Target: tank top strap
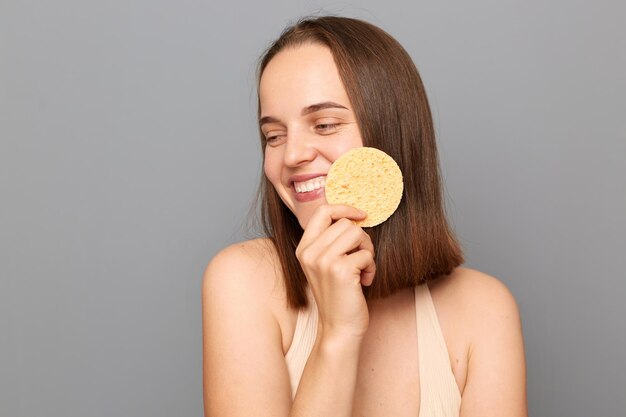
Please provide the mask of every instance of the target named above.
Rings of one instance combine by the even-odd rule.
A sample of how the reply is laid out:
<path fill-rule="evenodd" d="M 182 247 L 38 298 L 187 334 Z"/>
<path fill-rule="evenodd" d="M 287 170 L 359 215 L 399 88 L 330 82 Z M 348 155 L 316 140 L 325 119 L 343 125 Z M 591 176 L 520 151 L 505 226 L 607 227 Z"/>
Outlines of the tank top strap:
<path fill-rule="evenodd" d="M 461 397 L 453 374 L 445 341 L 428 287 L 424 284 L 416 287 L 414 291 L 417 332 L 419 369 L 420 377 L 420 412 L 419 417 L 459 417 Z M 307 287 L 307 295 L 309 299 L 309 306 L 299 310 L 292 343 L 285 356 L 291 384 L 292 398 L 294 398 L 305 366 L 316 339 L 318 322 L 318 310 L 311 292 Z"/>
<path fill-rule="evenodd" d="M 303 371 L 316 339 L 318 323 L 318 311 L 315 300 L 309 287 L 306 288 L 309 304 L 307 308 L 301 308 L 298 312 L 297 320 L 292 343 L 285 356 L 287 366 L 290 378 L 292 398 L 295 398 L 296 393 Z"/>
<path fill-rule="evenodd" d="M 460 412 L 461 396 L 452 369 L 446 344 L 427 283 L 415 287 L 415 304 L 417 332 L 419 369 L 420 379 L 420 412 L 419 417 L 458 417 Z"/>

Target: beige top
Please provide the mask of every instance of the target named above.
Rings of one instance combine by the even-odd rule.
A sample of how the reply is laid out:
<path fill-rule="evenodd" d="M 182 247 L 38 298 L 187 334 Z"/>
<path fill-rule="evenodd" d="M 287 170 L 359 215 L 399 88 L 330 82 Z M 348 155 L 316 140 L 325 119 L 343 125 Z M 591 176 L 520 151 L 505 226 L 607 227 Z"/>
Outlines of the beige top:
<path fill-rule="evenodd" d="M 415 305 L 417 329 L 418 355 L 420 374 L 420 410 L 419 417 L 459 417 L 461 397 L 451 366 L 445 341 L 427 285 L 415 286 Z M 299 311 L 292 345 L 285 356 L 290 377 L 293 398 L 295 394 L 308 357 L 313 347 L 316 337 L 318 317 L 317 307 L 309 291 L 310 304 L 308 308 Z"/>

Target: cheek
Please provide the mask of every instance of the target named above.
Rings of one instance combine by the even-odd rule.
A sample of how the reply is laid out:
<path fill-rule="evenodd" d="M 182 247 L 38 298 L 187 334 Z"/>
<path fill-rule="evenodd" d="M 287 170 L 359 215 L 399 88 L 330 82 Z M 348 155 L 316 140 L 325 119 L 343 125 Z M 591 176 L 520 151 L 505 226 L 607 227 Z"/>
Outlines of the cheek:
<path fill-rule="evenodd" d="M 332 162 L 348 151 L 363 146 L 363 142 L 359 131 L 357 126 L 355 125 L 345 131 L 342 136 L 332 143 L 332 146 L 328 147 L 327 150 L 329 160 Z"/>
<path fill-rule="evenodd" d="M 264 160 L 264 173 L 267 178 L 274 184 L 280 180 L 280 167 L 277 163 L 276 157 L 270 153 L 272 152 L 266 152 Z"/>
<path fill-rule="evenodd" d="M 339 144 L 330 150 L 328 157 L 331 162 L 333 162 L 341 156 L 347 152 L 355 148 L 363 146 L 361 141 L 354 140 L 350 140 Z"/>

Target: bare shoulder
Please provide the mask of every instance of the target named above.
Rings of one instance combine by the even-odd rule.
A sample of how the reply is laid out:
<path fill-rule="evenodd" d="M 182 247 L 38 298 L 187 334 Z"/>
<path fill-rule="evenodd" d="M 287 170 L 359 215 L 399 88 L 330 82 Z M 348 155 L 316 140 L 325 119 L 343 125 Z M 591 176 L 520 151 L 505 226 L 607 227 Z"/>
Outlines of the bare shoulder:
<path fill-rule="evenodd" d="M 470 319 L 478 325 L 487 324 L 484 320 L 502 318 L 506 316 L 510 319 L 515 319 L 519 317 L 518 307 L 514 297 L 505 284 L 497 278 L 483 272 L 468 268 L 456 268 L 452 273 L 444 277 L 439 278 L 429 285 L 434 300 L 444 308 L 453 308 L 459 316 Z"/>
<path fill-rule="evenodd" d="M 205 270 L 202 283 L 202 299 L 204 311 L 218 311 L 222 313 L 229 312 L 230 317 L 239 316 L 257 317 L 268 314 L 278 323 L 281 334 L 287 312 L 287 303 L 284 283 L 280 271 L 279 263 L 274 246 L 268 238 L 260 238 L 233 244 L 223 249 L 212 258 Z"/>
<path fill-rule="evenodd" d="M 518 306 L 514 297 L 505 284 L 495 277 L 476 270 L 465 268 L 457 268 L 450 274 L 435 281 L 429 285 L 436 308 L 442 312 L 442 328 L 448 335 L 452 347 L 463 351 L 465 365 L 462 388 L 461 416 L 527 416 L 525 360 L 521 321 Z"/>
<path fill-rule="evenodd" d="M 215 255 L 206 268 L 202 284 L 203 351 L 203 371 L 205 415 L 245 416 L 250 415 L 286 415 L 290 401 L 290 386 L 283 353 L 281 328 L 275 310 L 284 304 L 281 276 L 276 273 L 275 257 L 271 243 L 265 239 L 257 239 L 231 245 Z M 240 401 L 243 397 L 249 401 Z"/>
<path fill-rule="evenodd" d="M 220 289 L 219 293 L 224 294 L 231 290 L 242 296 L 250 295 L 257 298 L 261 295 L 280 295 L 282 288 L 282 281 L 278 272 L 276 255 L 271 240 L 264 238 L 260 238 L 233 244 L 223 249 L 214 256 L 208 264 L 203 276 L 203 297 L 210 296 L 213 291 Z"/>
<path fill-rule="evenodd" d="M 275 252 L 269 239 L 265 238 L 259 238 L 233 244 L 219 251 L 210 261 L 205 272 L 212 272 L 217 269 L 236 267 L 238 269 L 242 267 L 249 269 L 256 269 L 269 266 L 275 256 Z"/>

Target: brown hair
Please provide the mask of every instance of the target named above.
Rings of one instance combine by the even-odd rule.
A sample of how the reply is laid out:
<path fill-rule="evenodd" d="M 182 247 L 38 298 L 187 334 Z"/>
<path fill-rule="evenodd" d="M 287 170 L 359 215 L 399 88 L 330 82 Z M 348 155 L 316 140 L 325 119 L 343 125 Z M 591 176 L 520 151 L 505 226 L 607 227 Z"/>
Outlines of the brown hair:
<path fill-rule="evenodd" d="M 433 122 L 425 90 L 418 72 L 409 55 L 397 41 L 378 27 L 357 19 L 332 16 L 325 16 L 302 20 L 286 29 L 261 57 L 258 70 L 258 82 L 271 59 L 284 48 L 297 46 L 306 43 L 317 43 L 327 46 L 331 52 L 357 119 L 364 145 L 377 148 L 392 156 L 400 167 L 404 178 L 404 194 L 396 213 L 381 225 L 365 229 L 372 239 L 375 248 L 376 276 L 371 287 L 364 287 L 365 298 L 370 299 L 385 297 L 403 288 L 408 288 L 449 273 L 464 261 L 462 251 L 446 220 Z M 294 253 L 303 232 L 295 216 L 284 204 L 267 178 L 263 178 L 258 192 L 262 200 L 261 219 L 264 230 L 275 246 L 284 277 L 289 305 L 293 307 L 307 306 L 306 278 Z"/>

